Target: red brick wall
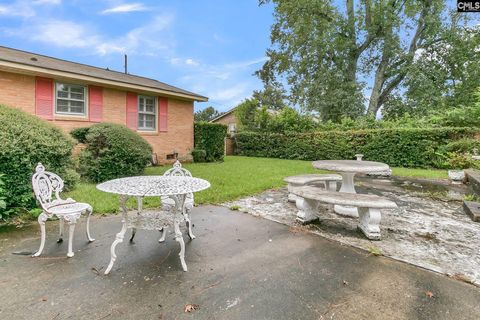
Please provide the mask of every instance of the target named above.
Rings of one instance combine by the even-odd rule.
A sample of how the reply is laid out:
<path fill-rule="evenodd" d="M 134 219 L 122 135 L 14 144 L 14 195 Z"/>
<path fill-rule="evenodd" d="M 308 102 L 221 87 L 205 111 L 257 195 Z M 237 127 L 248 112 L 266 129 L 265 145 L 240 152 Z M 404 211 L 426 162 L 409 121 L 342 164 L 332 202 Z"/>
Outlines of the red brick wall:
<path fill-rule="evenodd" d="M 223 124 L 228 126 L 231 123 L 236 123 L 235 113 L 233 112 L 231 112 L 231 113 L 213 122 Z"/>
<path fill-rule="evenodd" d="M 158 162 L 166 162 L 166 155 L 174 152 L 178 152 L 180 160 L 191 160 L 189 152 L 193 147 L 193 102 L 168 98 L 168 132 L 138 132 L 152 145 L 153 151 L 157 154 Z M 0 71 L 0 104 L 18 108 L 30 114 L 35 114 L 35 76 L 23 75 Z M 110 88 L 103 88 L 103 122 L 111 122 L 126 125 L 126 91 Z M 51 122 L 65 131 L 68 132 L 75 128 L 88 126 L 94 124 L 86 118 L 79 117 L 55 115 Z M 75 83 L 74 79 L 69 81 Z"/>

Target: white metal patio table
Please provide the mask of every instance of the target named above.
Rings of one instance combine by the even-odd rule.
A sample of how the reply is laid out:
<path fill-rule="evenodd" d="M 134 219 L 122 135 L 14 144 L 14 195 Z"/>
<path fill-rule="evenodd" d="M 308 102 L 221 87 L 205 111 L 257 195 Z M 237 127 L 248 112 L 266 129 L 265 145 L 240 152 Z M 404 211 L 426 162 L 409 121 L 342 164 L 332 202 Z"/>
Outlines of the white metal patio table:
<path fill-rule="evenodd" d="M 357 173 L 371 173 L 387 171 L 390 168 L 387 164 L 379 162 L 370 161 L 348 160 L 320 160 L 312 162 L 313 167 L 317 169 L 321 169 L 338 172 L 342 177 L 342 182 L 340 192 L 353 193 L 357 193 L 354 186 L 354 178 Z M 335 212 L 341 215 L 353 217 L 358 217 L 358 211 L 356 207 L 348 207 L 336 205 L 334 207 Z"/>
<path fill-rule="evenodd" d="M 106 192 L 120 195 L 120 207 L 122 211 L 122 227 L 111 246 L 110 252 L 111 256 L 110 262 L 105 272 L 106 275 L 110 272 L 117 257 L 115 251 L 117 245 L 123 242 L 125 234 L 128 228 L 135 228 L 151 230 L 167 224 L 174 224 L 175 239 L 180 245 L 180 251 L 179 255 L 183 270 L 187 272 L 187 266 L 185 262 L 185 245 L 182 233 L 179 226 L 180 222 L 186 220 L 184 214 L 185 199 L 188 194 L 204 190 L 210 187 L 210 183 L 203 179 L 191 177 L 177 176 L 135 176 L 133 177 L 121 178 L 107 181 L 97 185 L 97 189 Z M 138 216 L 143 219 L 138 219 L 129 217 L 125 202 L 132 197 L 138 198 L 149 197 L 161 197 L 168 196 L 173 199 L 175 203 L 173 215 L 168 216 L 167 212 L 151 216 L 146 215 L 142 216 L 141 200 L 139 201 Z M 191 222 L 187 218 L 187 223 Z"/>

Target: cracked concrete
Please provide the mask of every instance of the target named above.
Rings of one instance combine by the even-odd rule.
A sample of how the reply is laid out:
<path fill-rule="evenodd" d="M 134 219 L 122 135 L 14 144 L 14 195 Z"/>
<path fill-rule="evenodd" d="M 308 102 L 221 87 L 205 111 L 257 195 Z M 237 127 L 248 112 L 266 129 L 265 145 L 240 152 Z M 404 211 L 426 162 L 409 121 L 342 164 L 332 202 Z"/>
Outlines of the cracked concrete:
<path fill-rule="evenodd" d="M 117 247 L 118 259 L 110 275 L 104 276 L 102 272 L 108 263 L 110 246 L 121 225 L 119 216 L 93 217 L 91 227 L 95 242 L 88 244 L 84 234 L 84 223 L 78 223 L 74 245 L 76 255 L 72 258 L 66 258 L 66 243 L 56 244 L 58 221 L 47 222 L 47 241 L 44 255 L 39 258 L 32 258 L 28 255 L 13 255 L 14 252 L 27 254 L 36 251 L 39 243 L 39 228 L 36 224 L 17 230 L 4 230 L 0 235 L 0 319 L 97 319 L 247 319 L 473 319 L 479 319 L 480 288 L 385 257 L 375 257 L 364 251 L 268 220 L 214 206 L 201 206 L 193 209 L 192 215 L 196 240 L 186 241 L 186 261 L 190 270 L 183 273 L 178 256 L 179 246 L 170 233 L 165 243 L 158 244 L 158 232 L 138 231 L 134 243 L 124 242 Z M 188 313 L 183 312 L 188 304 L 199 305 L 199 309 Z"/>
<path fill-rule="evenodd" d="M 382 254 L 396 259 L 480 285 L 480 223 L 472 222 L 468 216 L 463 212 L 461 199 L 468 191 L 467 186 L 451 186 L 445 181 L 433 181 L 398 179 L 380 179 L 359 177 L 357 187 L 358 193 L 370 193 L 383 196 L 397 203 L 399 209 L 383 210 L 381 226 L 382 241 L 370 241 L 357 231 L 357 219 L 339 216 L 326 207 L 319 216 L 319 222 L 304 227 L 309 231 L 339 242 L 367 250 L 380 250 Z M 261 194 L 223 204 L 228 207 L 238 206 L 239 210 L 292 226 L 298 226 L 295 220 L 297 210 L 294 204 L 287 202 L 287 189 L 265 191 Z"/>

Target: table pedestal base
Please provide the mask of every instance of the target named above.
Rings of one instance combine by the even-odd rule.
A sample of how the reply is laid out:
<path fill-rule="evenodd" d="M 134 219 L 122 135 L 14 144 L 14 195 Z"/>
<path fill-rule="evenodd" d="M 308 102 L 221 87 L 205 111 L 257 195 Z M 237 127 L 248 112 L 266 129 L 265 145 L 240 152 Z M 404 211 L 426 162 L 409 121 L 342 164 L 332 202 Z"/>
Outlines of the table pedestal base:
<path fill-rule="evenodd" d="M 341 172 L 343 173 L 340 173 L 342 177 L 342 183 L 341 187 L 339 191 L 341 192 L 352 193 L 356 193 L 356 191 L 354 185 L 354 179 L 355 173 L 345 172 Z M 335 205 L 334 207 L 334 211 L 338 214 L 344 216 L 350 217 L 357 218 L 359 217 L 358 210 L 356 207 L 341 206 L 342 205 Z"/>
<path fill-rule="evenodd" d="M 183 271 L 187 271 L 187 266 L 185 260 L 185 244 L 181 230 L 179 225 L 181 220 L 185 219 L 185 202 L 186 194 L 181 194 L 179 195 L 171 196 L 175 202 L 175 211 L 173 219 L 173 225 L 175 233 L 175 240 L 179 243 L 180 247 L 179 256 Z M 135 236 L 136 228 L 129 225 L 128 218 L 128 211 L 126 207 L 126 202 L 130 196 L 120 196 L 120 206 L 122 210 L 122 227 L 121 232 L 117 233 L 115 241 L 112 243 L 110 251 L 110 262 L 104 274 L 109 274 L 117 258 L 115 250 L 117 245 L 123 242 L 127 230 L 130 226 L 132 229 L 132 236 L 130 240 L 131 242 Z M 191 239 L 195 238 L 191 230 L 191 223 L 188 217 L 187 226 L 188 232 Z M 162 224 L 163 233 L 160 242 L 165 241 L 166 227 Z M 138 213 L 142 211 L 141 199 L 138 199 Z M 147 227 L 146 229 L 151 229 L 151 227 Z M 182 219 L 179 219 L 181 215 Z"/>

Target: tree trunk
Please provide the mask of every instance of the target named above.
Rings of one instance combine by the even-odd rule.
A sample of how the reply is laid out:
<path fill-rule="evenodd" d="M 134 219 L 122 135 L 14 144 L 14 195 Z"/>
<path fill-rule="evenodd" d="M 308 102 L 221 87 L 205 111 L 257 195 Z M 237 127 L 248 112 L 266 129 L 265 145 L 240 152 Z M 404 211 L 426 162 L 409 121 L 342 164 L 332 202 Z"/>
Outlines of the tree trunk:
<path fill-rule="evenodd" d="M 349 41 L 350 41 L 349 48 L 349 54 L 350 59 L 349 59 L 346 72 L 347 76 L 347 81 L 351 83 L 356 83 L 356 79 L 358 60 L 358 50 L 356 41 L 357 41 L 355 26 L 355 17 L 354 4 L 354 0 L 346 0 L 347 18 L 347 22 Z"/>
<path fill-rule="evenodd" d="M 385 80 L 385 73 L 386 65 L 388 60 L 386 57 L 385 51 L 382 56 L 382 59 L 376 71 L 374 83 L 370 97 L 369 101 L 369 105 L 367 111 L 367 115 L 371 115 L 376 116 L 377 113 L 380 107 L 380 98 L 382 90 Z"/>

